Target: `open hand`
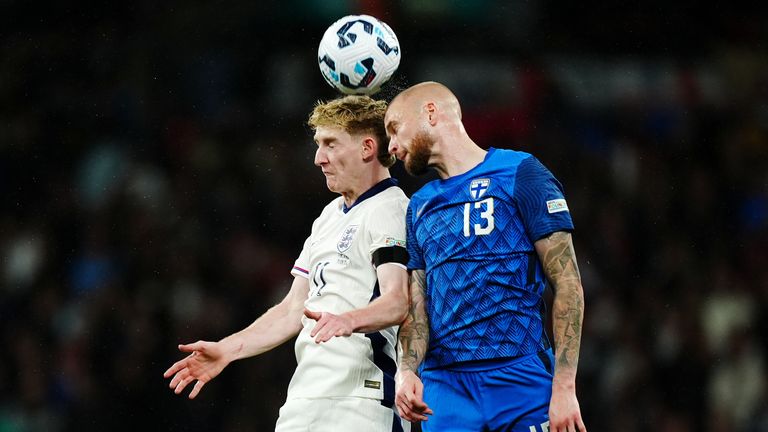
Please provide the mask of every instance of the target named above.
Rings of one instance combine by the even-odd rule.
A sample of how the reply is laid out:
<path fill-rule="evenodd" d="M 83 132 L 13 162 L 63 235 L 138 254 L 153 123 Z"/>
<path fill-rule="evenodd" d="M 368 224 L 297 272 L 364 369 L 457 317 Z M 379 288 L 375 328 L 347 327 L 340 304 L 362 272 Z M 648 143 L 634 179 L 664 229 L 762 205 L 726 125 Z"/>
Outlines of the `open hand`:
<path fill-rule="evenodd" d="M 337 315 L 327 312 L 315 312 L 305 309 L 303 314 L 308 318 L 318 321 L 309 336 L 315 337 L 315 342 L 320 343 L 325 342 L 336 336 L 350 336 L 354 331 L 354 327 L 351 319 L 343 315 Z"/>
<path fill-rule="evenodd" d="M 176 394 L 180 394 L 189 383 L 197 381 L 189 395 L 189 399 L 194 399 L 199 393 L 205 384 L 217 376 L 229 363 L 225 358 L 218 343 L 201 341 L 190 344 L 181 344 L 177 347 L 180 351 L 190 353 L 187 357 L 174 363 L 164 374 L 164 378 L 174 377 L 170 381 L 169 386 Z"/>

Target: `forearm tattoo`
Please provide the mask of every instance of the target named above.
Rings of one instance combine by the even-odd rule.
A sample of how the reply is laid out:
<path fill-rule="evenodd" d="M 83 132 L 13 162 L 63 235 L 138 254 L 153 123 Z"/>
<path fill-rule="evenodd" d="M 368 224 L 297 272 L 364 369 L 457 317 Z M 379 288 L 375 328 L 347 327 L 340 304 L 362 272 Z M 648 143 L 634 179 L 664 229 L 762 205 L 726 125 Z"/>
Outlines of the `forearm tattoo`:
<path fill-rule="evenodd" d="M 417 373 L 418 368 L 424 357 L 428 345 L 429 337 L 429 331 L 428 318 L 426 313 L 425 296 L 426 280 L 425 271 L 421 270 L 415 270 L 411 272 L 410 283 L 411 301 L 409 307 L 408 314 L 404 322 L 400 328 L 399 336 L 399 340 L 401 348 L 400 369 L 405 370 L 409 370 Z"/>
<path fill-rule="evenodd" d="M 544 255 L 542 260 L 545 272 L 554 287 L 555 295 L 553 303 L 553 333 L 555 341 L 556 372 L 569 372 L 574 374 L 577 366 L 580 346 L 584 306 L 583 291 L 578 267 L 570 233 L 564 232 L 556 232 L 545 239 Z"/>

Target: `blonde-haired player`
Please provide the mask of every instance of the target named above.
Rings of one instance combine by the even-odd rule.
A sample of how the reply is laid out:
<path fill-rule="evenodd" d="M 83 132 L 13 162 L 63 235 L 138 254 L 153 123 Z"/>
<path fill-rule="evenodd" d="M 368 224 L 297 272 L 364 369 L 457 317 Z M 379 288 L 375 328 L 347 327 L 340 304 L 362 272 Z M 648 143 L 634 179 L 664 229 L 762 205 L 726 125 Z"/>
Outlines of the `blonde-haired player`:
<path fill-rule="evenodd" d="M 298 335 L 295 344 L 297 366 L 276 425 L 276 431 L 402 431 L 401 421 L 393 409 L 396 360 L 397 325 L 404 319 L 408 306 L 407 253 L 405 247 L 405 215 L 408 199 L 387 171 L 394 161 L 388 152 L 383 120 L 387 104 L 364 96 L 348 96 L 316 105 L 309 119 L 317 147 L 314 163 L 324 172 L 328 189 L 341 195 L 328 204 L 316 220 L 292 271 L 294 282 L 286 297 L 246 328 L 217 342 L 198 341 L 178 348 L 190 354 L 170 367 L 164 374 L 177 394 L 194 381 L 189 397 L 194 398 L 208 381 L 214 378 L 232 361 L 261 354 Z"/>

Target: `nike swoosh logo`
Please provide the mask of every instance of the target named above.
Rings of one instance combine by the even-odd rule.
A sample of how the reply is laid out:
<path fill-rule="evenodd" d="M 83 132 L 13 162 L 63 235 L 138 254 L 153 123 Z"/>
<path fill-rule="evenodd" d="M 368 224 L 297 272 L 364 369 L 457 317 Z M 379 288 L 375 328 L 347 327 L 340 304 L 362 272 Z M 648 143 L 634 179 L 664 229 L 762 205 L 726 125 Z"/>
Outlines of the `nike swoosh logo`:
<path fill-rule="evenodd" d="M 420 217 L 421 213 L 422 213 L 426 206 L 426 204 L 424 204 L 417 210 L 416 215 L 417 218 Z"/>

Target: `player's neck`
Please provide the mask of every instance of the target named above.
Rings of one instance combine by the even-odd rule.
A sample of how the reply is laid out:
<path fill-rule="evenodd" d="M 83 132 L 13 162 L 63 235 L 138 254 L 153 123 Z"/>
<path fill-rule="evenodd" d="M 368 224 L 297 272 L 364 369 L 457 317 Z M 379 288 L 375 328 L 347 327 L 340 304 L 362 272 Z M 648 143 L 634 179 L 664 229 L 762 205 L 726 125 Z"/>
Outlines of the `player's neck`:
<path fill-rule="evenodd" d="M 349 190 L 341 193 L 344 199 L 345 204 L 348 209 L 355 204 L 359 197 L 380 182 L 390 177 L 389 171 L 386 169 L 381 169 L 373 172 L 360 178 L 353 187 Z"/>
<path fill-rule="evenodd" d="M 433 151 L 433 156 L 436 156 L 439 161 L 433 165 L 441 178 L 444 179 L 464 174 L 483 162 L 486 156 L 487 151 L 481 148 L 468 137 L 456 142 L 448 148 L 438 154 Z"/>

